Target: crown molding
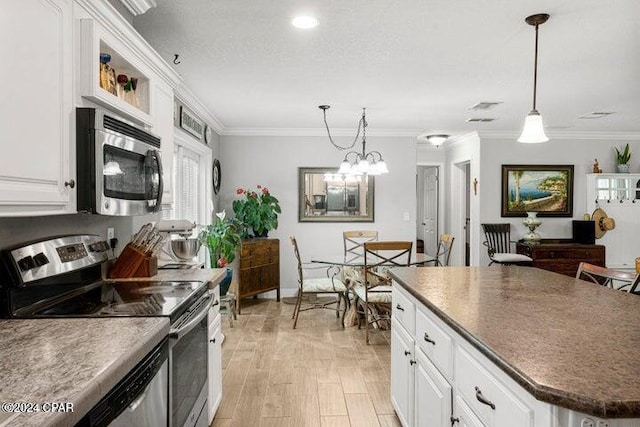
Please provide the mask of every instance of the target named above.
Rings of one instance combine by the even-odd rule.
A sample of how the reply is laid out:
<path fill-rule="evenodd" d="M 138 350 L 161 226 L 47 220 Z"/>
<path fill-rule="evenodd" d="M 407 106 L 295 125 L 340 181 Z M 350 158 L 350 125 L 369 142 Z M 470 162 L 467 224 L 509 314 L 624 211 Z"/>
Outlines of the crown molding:
<path fill-rule="evenodd" d="M 598 132 L 576 131 L 550 131 L 546 133 L 550 139 L 549 143 L 555 140 L 605 140 L 609 141 L 630 140 L 640 140 L 640 133 L 636 132 Z M 511 139 L 515 141 L 520 135 L 520 133 L 512 132 L 484 131 L 479 131 L 477 132 L 481 139 Z"/>
<path fill-rule="evenodd" d="M 197 115 L 207 123 L 218 135 L 223 135 L 224 127 L 214 114 L 205 106 L 195 94 L 187 87 L 183 83 L 174 89 L 174 96 L 178 99 Z"/>
<path fill-rule="evenodd" d="M 82 7 L 99 23 L 103 26 L 117 39 L 124 44 L 161 78 L 173 88 L 175 88 L 182 82 L 182 78 L 135 29 L 107 0 L 74 0 L 78 5 Z"/>
<path fill-rule="evenodd" d="M 149 9 L 157 7 L 155 0 L 119 0 L 134 16 L 139 15 L 146 13 Z"/>
<path fill-rule="evenodd" d="M 220 134 L 227 136 L 322 136 L 327 137 L 327 132 L 325 128 L 236 128 L 224 127 Z M 415 137 L 420 131 L 416 129 L 377 129 L 373 130 L 367 130 L 367 137 Z M 331 129 L 331 136 L 349 137 L 353 138 L 356 131 L 353 129 Z"/>

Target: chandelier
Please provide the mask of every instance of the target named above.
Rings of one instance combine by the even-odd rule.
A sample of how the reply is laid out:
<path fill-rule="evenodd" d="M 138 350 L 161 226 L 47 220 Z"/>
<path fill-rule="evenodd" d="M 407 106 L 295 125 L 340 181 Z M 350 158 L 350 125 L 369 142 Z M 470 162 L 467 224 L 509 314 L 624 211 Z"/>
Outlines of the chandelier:
<path fill-rule="evenodd" d="M 538 29 L 539 25 L 543 24 L 548 20 L 549 16 L 548 14 L 537 14 L 529 16 L 525 19 L 526 23 L 535 27 L 535 45 L 534 68 L 533 102 L 533 108 L 526 117 L 524 127 L 521 135 L 518 139 L 518 142 L 525 143 L 539 143 L 546 142 L 550 139 L 546 135 L 544 130 L 542 118 L 536 108 L 537 71 L 538 53 Z"/>
<path fill-rule="evenodd" d="M 378 175 L 388 173 L 389 171 L 385 162 L 382 157 L 381 153 L 377 151 L 366 152 L 366 128 L 368 124 L 366 121 L 366 109 L 364 108 L 360 119 L 359 119 L 357 132 L 353 142 L 348 146 L 344 147 L 335 143 L 331 136 L 326 117 L 326 110 L 331 107 L 328 105 L 320 105 L 319 108 L 323 111 L 324 121 L 328 136 L 331 143 L 339 150 L 348 150 L 353 149 L 362 131 L 362 152 L 352 151 L 348 151 L 345 156 L 340 166 L 338 173 L 345 175 Z"/>

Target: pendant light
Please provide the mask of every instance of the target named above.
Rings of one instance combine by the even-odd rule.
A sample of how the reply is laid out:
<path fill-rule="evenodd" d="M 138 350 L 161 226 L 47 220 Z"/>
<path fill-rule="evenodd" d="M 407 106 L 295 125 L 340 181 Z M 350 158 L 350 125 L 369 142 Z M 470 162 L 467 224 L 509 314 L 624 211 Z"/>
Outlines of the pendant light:
<path fill-rule="evenodd" d="M 533 102 L 533 108 L 526 117 L 524 127 L 522 133 L 517 141 L 523 143 L 539 143 L 546 142 L 550 139 L 546 135 L 544 130 L 542 118 L 536 108 L 537 71 L 538 53 L 538 27 L 549 19 L 549 14 L 536 14 L 530 16 L 525 19 L 526 23 L 535 27 L 535 46 L 534 69 Z"/>
<path fill-rule="evenodd" d="M 330 142 L 339 150 L 348 150 L 354 147 L 362 131 L 362 152 L 352 151 L 347 152 L 339 168 L 338 174 L 348 175 L 378 175 L 385 174 L 389 172 L 388 168 L 380 152 L 376 151 L 366 152 L 366 128 L 368 124 L 366 120 L 366 109 L 363 107 L 362 115 L 358 122 L 358 127 L 356 135 L 353 141 L 349 146 L 345 147 L 339 145 L 332 139 L 326 117 L 326 111 L 331 107 L 328 105 L 321 105 L 317 107 L 323 111 L 324 122 Z"/>

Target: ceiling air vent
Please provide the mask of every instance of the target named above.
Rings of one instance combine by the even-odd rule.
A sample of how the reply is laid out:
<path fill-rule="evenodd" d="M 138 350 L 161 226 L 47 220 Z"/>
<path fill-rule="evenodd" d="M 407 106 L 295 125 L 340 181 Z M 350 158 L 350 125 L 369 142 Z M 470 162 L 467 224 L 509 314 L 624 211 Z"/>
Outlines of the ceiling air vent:
<path fill-rule="evenodd" d="M 496 107 L 498 105 L 503 103 L 501 102 L 480 102 L 468 108 L 467 109 L 467 110 L 478 111 L 483 111 L 492 109 Z"/>
<path fill-rule="evenodd" d="M 614 112 L 592 112 L 578 117 L 578 119 L 599 119 L 605 117 L 609 115 L 614 114 Z"/>
<path fill-rule="evenodd" d="M 465 120 L 467 121 L 465 122 L 491 122 L 497 119 L 493 118 L 469 118 Z"/>

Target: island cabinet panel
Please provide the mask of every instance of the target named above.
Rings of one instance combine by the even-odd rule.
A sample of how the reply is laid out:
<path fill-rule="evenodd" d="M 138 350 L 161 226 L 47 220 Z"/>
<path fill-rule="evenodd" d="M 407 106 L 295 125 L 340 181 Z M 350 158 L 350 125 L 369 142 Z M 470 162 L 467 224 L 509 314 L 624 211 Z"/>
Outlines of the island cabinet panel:
<path fill-rule="evenodd" d="M 571 243 L 569 239 L 543 240 L 538 244 L 531 244 L 522 242 L 518 242 L 516 246 L 517 253 L 529 256 L 533 259 L 532 266 L 573 277 L 575 277 L 580 262 L 584 262 L 605 267 L 605 246 L 601 245 L 594 245 Z"/>
<path fill-rule="evenodd" d="M 277 292 L 277 300 L 280 301 L 280 276 L 279 253 L 279 239 L 266 239 L 258 238 L 243 241 L 240 249 L 239 266 L 240 269 L 238 287 L 237 291 L 238 295 L 237 307 L 239 315 L 241 312 L 241 299 L 269 291 L 274 290 Z"/>

